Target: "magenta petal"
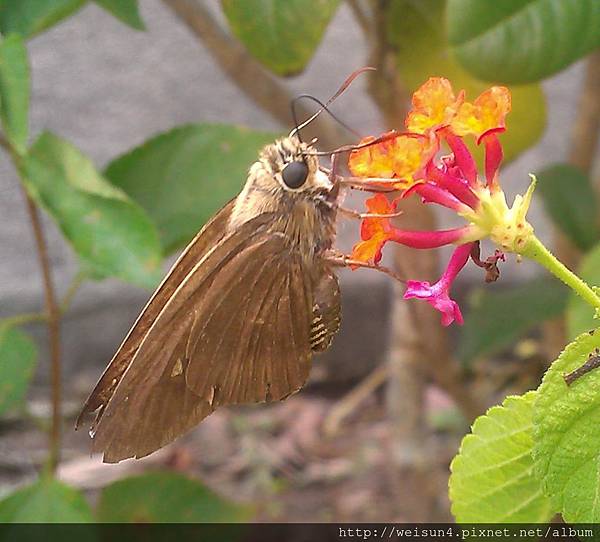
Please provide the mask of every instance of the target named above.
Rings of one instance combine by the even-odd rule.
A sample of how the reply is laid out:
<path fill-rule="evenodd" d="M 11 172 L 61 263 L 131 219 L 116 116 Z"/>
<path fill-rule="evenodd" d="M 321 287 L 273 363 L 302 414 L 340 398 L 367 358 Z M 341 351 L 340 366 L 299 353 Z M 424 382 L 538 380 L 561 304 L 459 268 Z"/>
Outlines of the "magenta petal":
<path fill-rule="evenodd" d="M 460 168 L 471 187 L 475 187 L 477 184 L 477 167 L 475 161 L 463 140 L 459 137 L 446 131 L 445 136 L 446 140 L 455 157 L 455 164 Z"/>
<path fill-rule="evenodd" d="M 426 281 L 417 281 L 411 280 L 407 281 L 407 287 L 404 295 L 404 299 L 416 298 L 425 300 L 438 311 L 442 313 L 442 325 L 447 326 L 455 321 L 461 326 L 464 321 L 458 304 L 450 298 L 449 294 L 452 283 L 460 271 L 467 262 L 475 243 L 467 243 L 456 248 L 442 277 L 433 285 Z"/>
<path fill-rule="evenodd" d="M 442 326 L 448 326 L 455 321 L 461 326 L 464 322 L 461 311 L 458 305 L 454 300 L 450 299 L 447 291 L 441 286 L 439 282 L 432 286 L 429 282 L 423 281 L 407 281 L 407 288 L 404 295 L 404 299 L 409 299 L 413 298 L 422 299 L 426 301 L 437 310 L 442 313 Z"/>
<path fill-rule="evenodd" d="M 467 182 L 446 172 L 431 163 L 427 167 L 426 172 L 427 178 L 442 188 L 449 192 L 462 202 L 473 209 L 478 207 L 479 201 L 477 197 L 473 192 Z"/>
<path fill-rule="evenodd" d="M 459 246 L 455 249 L 439 282 L 443 283 L 449 291 L 449 289 L 452 283 L 458 274 L 466 264 L 469 259 L 475 243 L 471 242 Z"/>
<path fill-rule="evenodd" d="M 410 189 L 405 192 L 405 195 L 415 192 L 421 196 L 426 203 L 435 203 L 453 210 L 457 212 L 463 212 L 468 211 L 468 207 L 447 190 L 431 182 L 414 184 Z"/>
<path fill-rule="evenodd" d="M 485 145 L 485 171 L 487 183 L 487 186 L 492 186 L 496 184 L 496 175 L 503 158 L 503 149 L 495 132 L 489 132 L 483 136 L 483 138 Z"/>
<path fill-rule="evenodd" d="M 415 248 L 421 249 L 436 248 L 442 246 L 459 242 L 466 235 L 470 232 L 471 226 L 463 226 L 465 227 L 436 231 L 417 231 L 403 230 L 395 228 L 391 231 L 390 239 L 401 244 Z"/>

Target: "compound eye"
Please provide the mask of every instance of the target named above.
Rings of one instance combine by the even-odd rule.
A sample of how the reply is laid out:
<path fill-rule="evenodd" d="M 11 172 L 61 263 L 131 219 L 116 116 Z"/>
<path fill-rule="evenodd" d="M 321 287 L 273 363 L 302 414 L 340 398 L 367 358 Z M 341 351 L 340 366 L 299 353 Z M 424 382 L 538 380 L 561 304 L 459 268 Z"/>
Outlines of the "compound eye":
<path fill-rule="evenodd" d="M 298 188 L 302 186 L 308 177 L 308 167 L 304 161 L 295 161 L 287 164 L 282 171 L 281 175 L 284 182 L 289 188 Z"/>

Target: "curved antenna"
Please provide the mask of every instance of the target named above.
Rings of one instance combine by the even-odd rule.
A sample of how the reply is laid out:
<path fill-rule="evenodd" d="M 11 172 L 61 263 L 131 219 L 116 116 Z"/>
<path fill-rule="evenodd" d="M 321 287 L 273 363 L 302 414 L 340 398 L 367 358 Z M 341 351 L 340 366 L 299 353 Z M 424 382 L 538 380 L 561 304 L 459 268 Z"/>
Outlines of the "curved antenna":
<path fill-rule="evenodd" d="M 305 121 L 298 125 L 297 123 L 288 136 L 298 135 L 300 130 L 315 120 L 323 111 L 327 110 L 327 107 L 341 95 L 359 75 L 367 71 L 375 71 L 375 68 L 367 66 L 354 71 L 350 75 L 342 84 L 336 92 L 321 108 Z M 292 112 L 294 116 L 294 111 L 292 111 Z"/>
<path fill-rule="evenodd" d="M 297 103 L 302 99 L 307 99 L 312 101 L 316 103 L 321 106 L 322 111 L 328 114 L 337 122 L 347 130 L 353 134 L 357 137 L 361 138 L 363 136 L 343 121 L 332 112 L 322 101 L 315 97 L 309 94 L 303 94 L 294 98 L 291 103 L 293 119 L 296 127 L 294 130 L 298 128 L 296 107 Z M 302 141 L 299 132 L 297 137 Z"/>
<path fill-rule="evenodd" d="M 391 131 L 376 138 L 369 142 L 356 145 L 345 145 L 334 150 L 330 151 L 319 151 L 307 152 L 308 155 L 321 156 L 329 156 L 351 151 L 358 150 L 390 140 L 394 139 L 402 135 L 410 135 L 406 133 Z"/>

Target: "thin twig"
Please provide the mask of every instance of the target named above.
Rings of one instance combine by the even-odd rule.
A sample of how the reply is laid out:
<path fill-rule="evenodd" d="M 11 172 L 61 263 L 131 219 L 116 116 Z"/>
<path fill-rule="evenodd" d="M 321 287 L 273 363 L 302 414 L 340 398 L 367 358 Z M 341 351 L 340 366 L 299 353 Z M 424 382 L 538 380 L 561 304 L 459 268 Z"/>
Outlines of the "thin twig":
<path fill-rule="evenodd" d="M 60 320 L 60 310 L 56 297 L 52 277 L 51 265 L 48 255 L 47 246 L 40 219 L 38 209 L 21 184 L 36 244 L 39 263 L 41 270 L 44 289 L 50 347 L 52 404 L 52 419 L 49 437 L 49 453 L 47 467 L 50 472 L 54 473 L 60 458 L 61 434 L 61 424 L 62 420 L 61 411 L 62 390 L 61 383 L 61 371 Z"/>
<path fill-rule="evenodd" d="M 60 458 L 61 434 L 61 408 L 62 392 L 61 381 L 60 308 L 57 302 L 52 276 L 51 266 L 44 234 L 38 210 L 34 202 L 27 192 L 23 182 L 20 183 L 36 244 L 38 259 L 41 271 L 44 290 L 46 310 L 46 317 L 49 339 L 51 368 L 51 394 L 52 414 L 51 427 L 49 435 L 49 453 L 47 463 L 47 468 L 50 473 L 54 473 Z M 21 174 L 21 162 L 22 158 L 2 133 L 0 135 L 0 145 L 8 152 L 17 171 Z"/>
<path fill-rule="evenodd" d="M 80 287 L 86 278 L 86 273 L 79 271 L 75 276 L 69 285 L 65 294 L 60 304 L 60 311 L 62 315 L 67 311 Z"/>
<path fill-rule="evenodd" d="M 35 313 L 27 313 L 19 314 L 0 319 L 0 326 L 6 326 L 10 327 L 39 322 L 48 322 L 48 314 L 41 312 L 37 312 Z M 75 295 L 86 278 L 85 274 L 80 271 L 73 279 L 69 286 L 59 306 L 61 316 L 67 312 Z"/>
<path fill-rule="evenodd" d="M 44 313 L 24 313 L 13 316 L 5 318 L 0 319 L 0 326 L 5 327 L 13 327 L 35 322 L 42 322 L 47 321 L 47 315 Z"/>
<path fill-rule="evenodd" d="M 325 419 L 323 423 L 323 430 L 326 435 L 331 436 L 335 435 L 344 421 L 351 414 L 380 386 L 385 382 L 388 376 L 388 364 L 382 364 L 376 368 L 364 379 L 338 402 L 333 406 Z"/>
<path fill-rule="evenodd" d="M 223 30 L 211 12 L 203 3 L 192 0 L 162 0 L 165 5 L 186 25 L 203 44 L 223 71 L 236 85 L 245 94 L 275 119 L 285 126 L 289 126 L 291 121 L 290 96 L 286 89 L 257 61 L 249 55 L 243 46 Z M 343 137 L 342 132 L 328 119 L 321 117 L 318 122 L 319 141 L 327 147 L 339 145 Z M 300 103 L 297 112 L 304 117 L 308 117 L 313 113 Z"/>

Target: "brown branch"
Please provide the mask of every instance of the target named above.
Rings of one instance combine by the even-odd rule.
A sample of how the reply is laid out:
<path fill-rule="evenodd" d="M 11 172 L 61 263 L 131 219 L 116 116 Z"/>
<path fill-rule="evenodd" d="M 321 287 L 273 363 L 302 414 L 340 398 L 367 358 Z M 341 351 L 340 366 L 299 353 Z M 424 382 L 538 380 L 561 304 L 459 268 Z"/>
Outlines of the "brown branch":
<path fill-rule="evenodd" d="M 161 0 L 186 25 L 203 44 L 223 71 L 236 85 L 239 89 L 276 120 L 285 126 L 291 126 L 290 96 L 286 89 L 260 63 L 250 56 L 244 47 L 223 30 L 208 8 L 200 2 L 192 0 Z M 312 128 L 318 133 L 321 144 L 328 148 L 338 146 L 343 140 L 343 135 L 332 122 L 322 116 Z M 309 117 L 313 112 L 299 103 L 298 112 L 303 119 Z"/>
<path fill-rule="evenodd" d="M 47 463 L 47 469 L 54 474 L 60 458 L 62 416 L 61 411 L 62 390 L 61 379 L 61 363 L 60 326 L 61 312 L 56 296 L 52 276 L 50 260 L 48 255 L 47 246 L 38 210 L 34 202 L 27 192 L 23 183 L 21 182 L 21 187 L 35 240 L 44 289 L 46 312 L 46 321 L 48 330 L 50 351 L 51 395 L 52 416 L 49 437 L 49 453 Z M 21 171 L 20 165 L 22 158 L 4 135 L 0 134 L 0 146 L 8 152 L 19 175 Z"/>
<path fill-rule="evenodd" d="M 50 345 L 52 405 L 52 419 L 49 437 L 49 453 L 47 466 L 50 472 L 54 473 L 60 458 L 62 416 L 61 415 L 61 404 L 62 390 L 61 386 L 60 333 L 60 310 L 56 297 L 52 277 L 51 267 L 44 235 L 38 210 L 35 204 L 26 192 L 22 184 L 23 192 L 36 244 L 39 263 L 41 270 L 45 296 L 45 302 L 47 314 L 47 323 Z"/>
<path fill-rule="evenodd" d="M 569 155 L 569 162 L 588 174 L 592 171 L 600 134 L 600 49 L 590 55 L 587 61 L 585 78 L 579 98 L 578 111 L 573 130 Z"/>

